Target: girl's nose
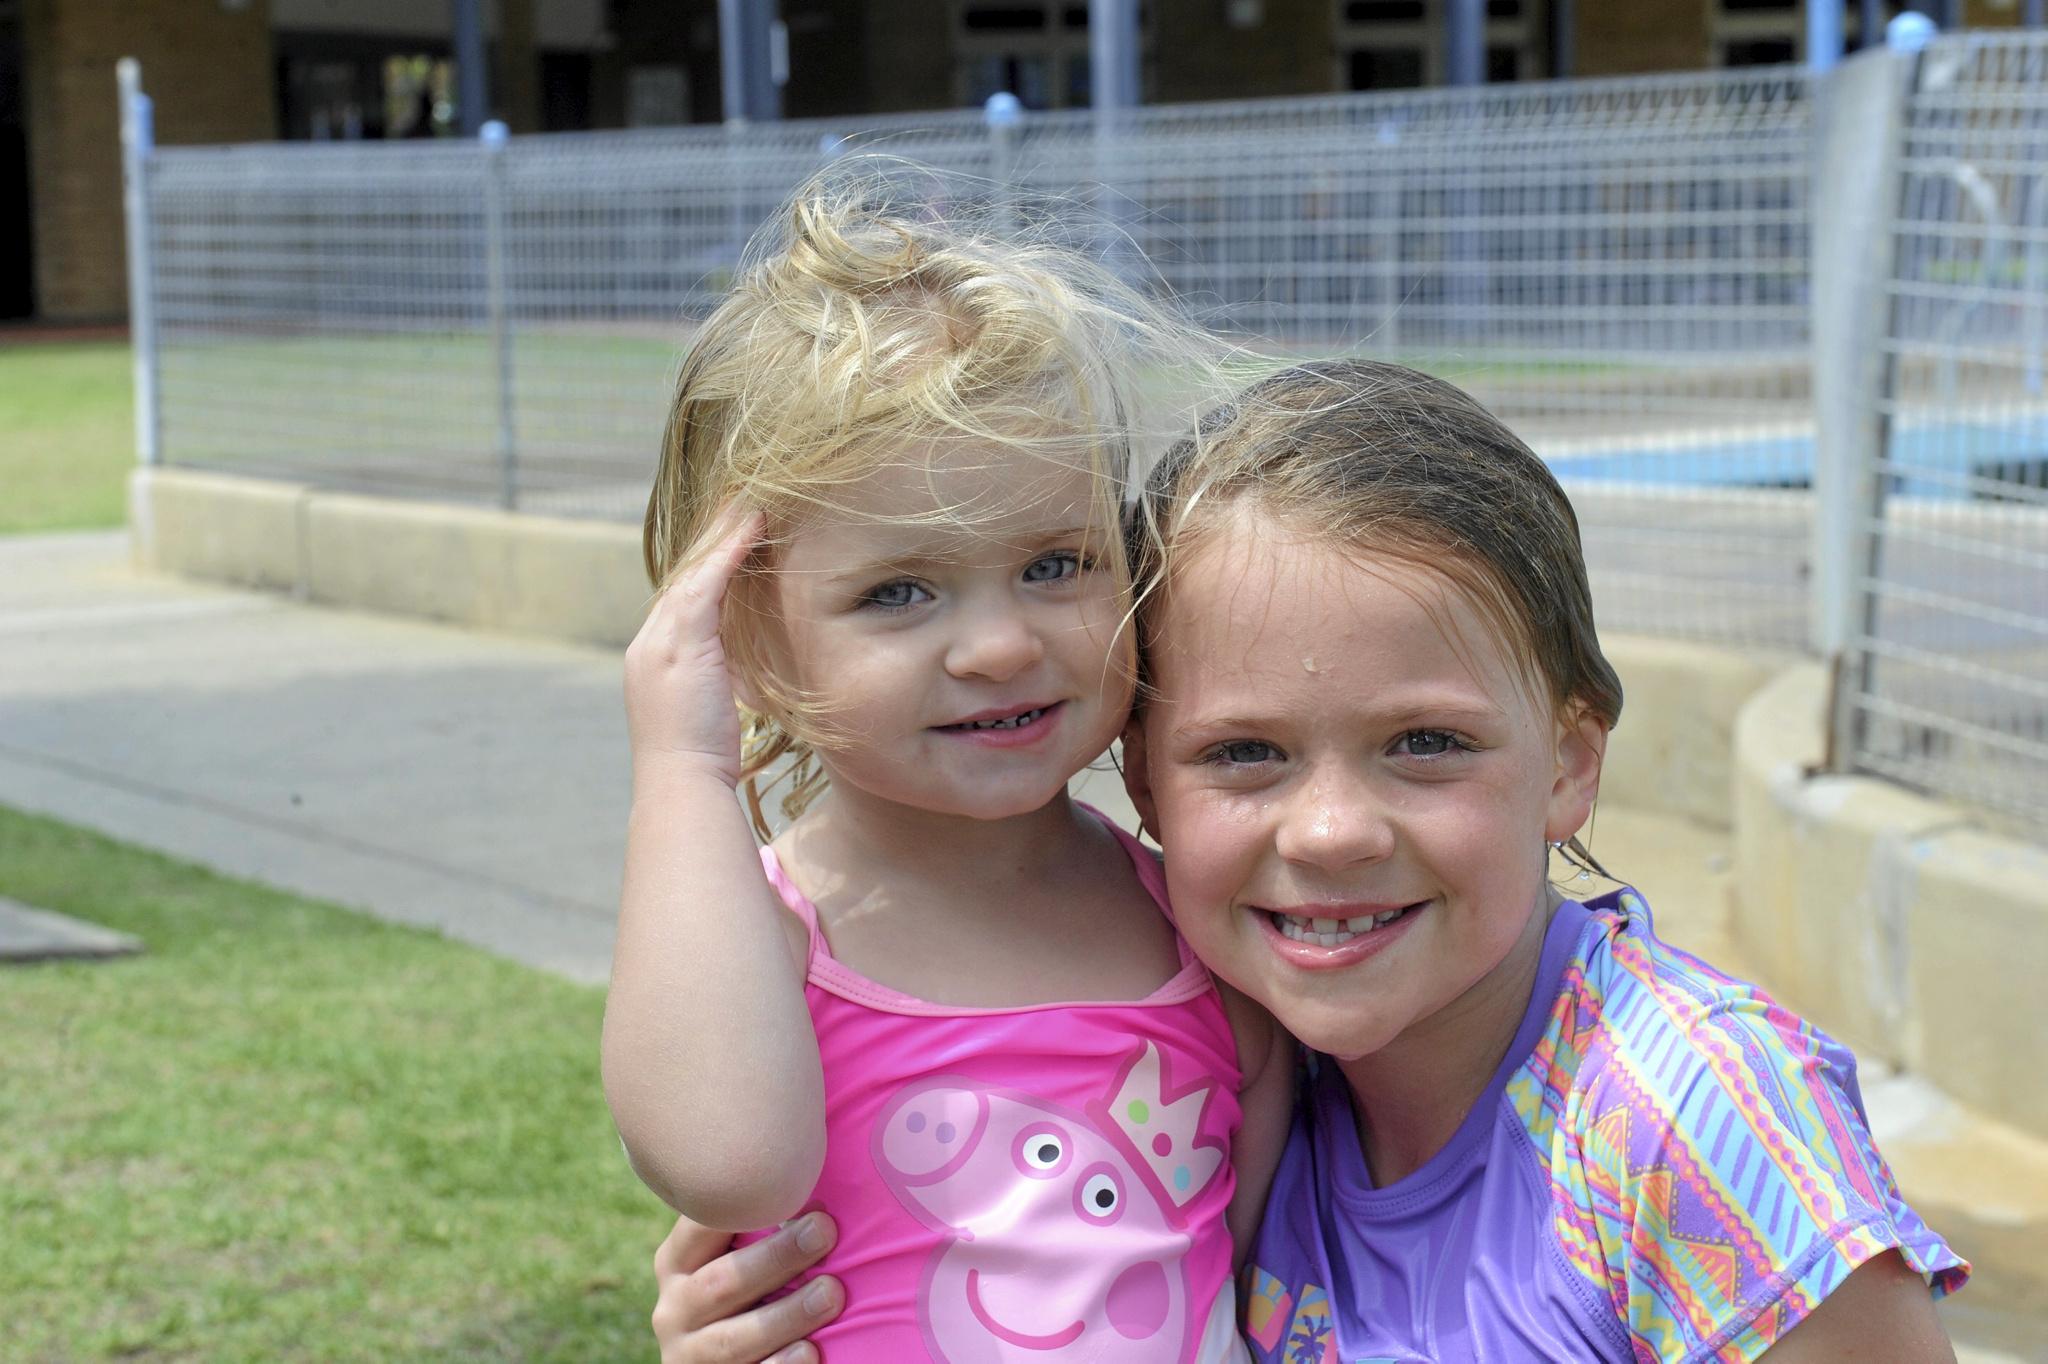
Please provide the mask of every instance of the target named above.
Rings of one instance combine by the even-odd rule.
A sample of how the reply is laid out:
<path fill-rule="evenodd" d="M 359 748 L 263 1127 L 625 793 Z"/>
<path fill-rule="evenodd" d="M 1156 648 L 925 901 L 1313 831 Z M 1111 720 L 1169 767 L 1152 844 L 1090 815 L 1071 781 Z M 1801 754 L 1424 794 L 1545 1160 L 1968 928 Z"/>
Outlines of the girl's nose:
<path fill-rule="evenodd" d="M 1320 775 L 1304 785 L 1282 811 L 1276 838 L 1277 852 L 1288 862 L 1324 870 L 1336 870 L 1383 859 L 1392 853 L 1394 842 L 1393 826 L 1384 809 L 1365 783 Z"/>
<path fill-rule="evenodd" d="M 957 677 L 979 677 L 995 681 L 1006 681 L 1038 662 L 1044 655 L 1043 640 L 1018 612 L 1000 611 L 979 613 L 964 622 L 947 649 L 945 665 L 949 673 Z"/>

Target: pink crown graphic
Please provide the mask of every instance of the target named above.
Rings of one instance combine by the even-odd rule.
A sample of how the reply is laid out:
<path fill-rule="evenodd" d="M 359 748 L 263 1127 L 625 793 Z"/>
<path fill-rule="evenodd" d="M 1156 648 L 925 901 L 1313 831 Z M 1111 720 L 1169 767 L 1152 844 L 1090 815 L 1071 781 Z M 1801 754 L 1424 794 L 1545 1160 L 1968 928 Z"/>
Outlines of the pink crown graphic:
<path fill-rule="evenodd" d="M 1126 1061 L 1109 1100 L 1090 1106 L 1127 1145 L 1167 1206 L 1180 1211 L 1209 1185 L 1224 1161 L 1224 1145 L 1218 1138 L 1202 1135 L 1202 1119 L 1215 1084 L 1203 1079 L 1177 1092 L 1170 1087 L 1160 1047 L 1148 1041 Z"/>

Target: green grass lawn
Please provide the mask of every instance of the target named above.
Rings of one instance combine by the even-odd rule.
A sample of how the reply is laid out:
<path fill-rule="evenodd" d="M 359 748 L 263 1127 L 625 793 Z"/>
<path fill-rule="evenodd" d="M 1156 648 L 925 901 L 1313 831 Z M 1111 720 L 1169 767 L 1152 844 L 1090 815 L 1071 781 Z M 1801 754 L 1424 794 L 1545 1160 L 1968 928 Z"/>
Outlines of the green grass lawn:
<path fill-rule="evenodd" d="M 52 821 L 0 809 L 0 895 L 79 916 L 144 938 L 146 954 L 110 963 L 0 967 L 0 1328 L 8 1360 L 278 1361 L 639 1360 L 652 1356 L 650 1253 L 670 1220 L 627 1171 L 600 1095 L 597 1059 L 602 995 L 427 935 L 137 850 Z"/>
<path fill-rule="evenodd" d="M 134 460 L 130 354 L 126 343 L 25 343 L 0 347 L 0 533 L 116 526 L 125 518 L 125 480 Z"/>

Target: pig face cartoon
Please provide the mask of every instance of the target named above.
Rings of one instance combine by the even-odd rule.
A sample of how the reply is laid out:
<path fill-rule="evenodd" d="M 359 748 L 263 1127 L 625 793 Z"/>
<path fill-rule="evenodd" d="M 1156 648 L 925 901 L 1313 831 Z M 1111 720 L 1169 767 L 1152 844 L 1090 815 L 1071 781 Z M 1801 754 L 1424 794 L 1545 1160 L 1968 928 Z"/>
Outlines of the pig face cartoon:
<path fill-rule="evenodd" d="M 1047 1364 L 1157 1364 L 1191 1357 L 1202 1324 L 1190 1322 L 1183 1209 L 1219 1173 L 1223 1143 L 1200 1136 L 1200 1118 L 1211 1088 L 1206 1082 L 1176 1096 L 1165 1092 L 1159 1049 L 1148 1042 L 1125 1063 L 1110 1094 L 1083 1113 L 1022 1093 L 951 1076 L 922 1082 L 900 1093 L 882 1114 L 873 1140 L 875 1164 L 899 1202 L 945 1239 L 925 1269 L 918 1300 L 932 1359 L 948 1364 L 1043 1361 Z"/>

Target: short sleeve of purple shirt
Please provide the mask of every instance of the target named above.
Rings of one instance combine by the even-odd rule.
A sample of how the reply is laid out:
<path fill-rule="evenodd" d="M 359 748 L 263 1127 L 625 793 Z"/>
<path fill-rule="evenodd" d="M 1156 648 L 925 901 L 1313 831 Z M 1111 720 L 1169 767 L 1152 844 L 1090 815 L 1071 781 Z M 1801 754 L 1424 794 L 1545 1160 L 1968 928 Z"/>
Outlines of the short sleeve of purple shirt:
<path fill-rule="evenodd" d="M 1536 988 L 1505 1061 L 1450 1143 L 1421 1169 L 1384 1190 L 1371 1184 L 1344 1083 L 1334 1064 L 1312 1065 L 1245 1281 L 1246 1338 L 1262 1364 L 1434 1364 L 1541 1359 L 1729 1363 L 1757 1359 L 1867 1259 L 1896 1248 L 1939 1296 L 1962 1285 L 1969 1268 L 1903 1201 L 1866 1128 L 1850 1053 L 1755 987 L 1725 976 L 1655 938 L 1643 899 L 1628 890 L 1560 907 L 1547 930 Z"/>

